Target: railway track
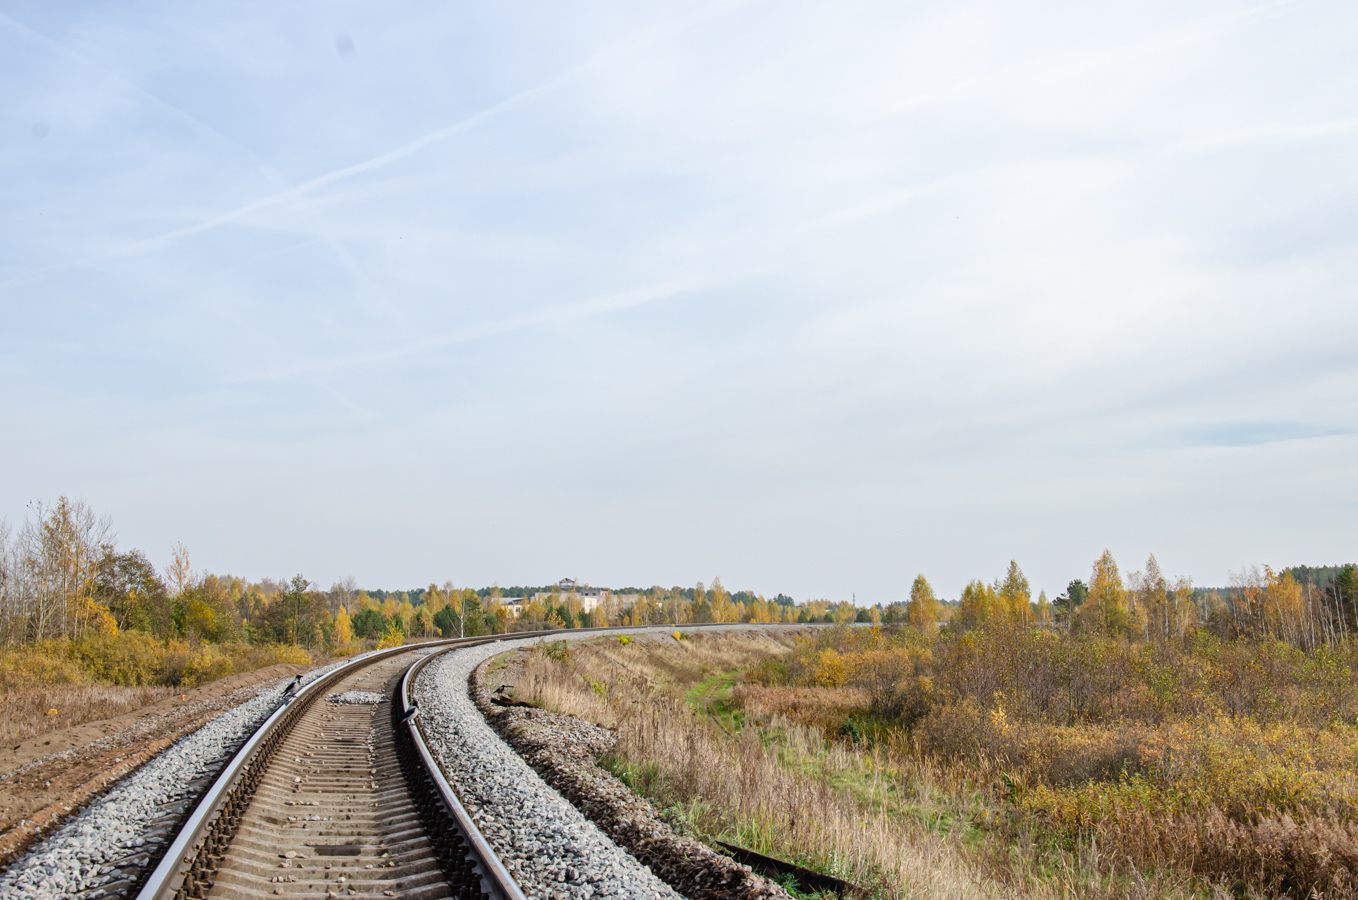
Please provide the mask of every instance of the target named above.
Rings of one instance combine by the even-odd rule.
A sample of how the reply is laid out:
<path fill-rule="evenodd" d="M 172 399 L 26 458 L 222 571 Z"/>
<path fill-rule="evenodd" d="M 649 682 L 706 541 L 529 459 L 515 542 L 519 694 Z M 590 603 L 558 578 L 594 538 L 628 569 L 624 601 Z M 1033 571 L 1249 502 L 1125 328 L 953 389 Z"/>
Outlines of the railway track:
<path fill-rule="evenodd" d="M 248 737 L 178 824 L 147 822 L 176 834 L 162 855 L 136 841 L 137 865 L 130 870 L 116 860 L 102 868 L 103 888 L 88 882 L 74 894 L 107 900 L 169 900 L 393 897 L 525 900 L 524 894 L 464 808 L 431 753 L 412 714 L 411 687 L 420 669 L 440 652 L 500 641 L 548 637 L 556 632 L 521 632 L 508 635 L 440 641 L 379 651 L 339 667 L 303 686 Z M 634 631 L 636 628 L 578 629 L 573 633 Z M 609 878 L 620 877 L 618 863 L 601 864 Z M 55 873 L 57 864 L 50 860 L 35 864 Z M 502 821 L 497 839 L 506 839 Z"/>
<path fill-rule="evenodd" d="M 305 687 L 257 731 L 207 792 L 137 896 L 139 900 L 326 898 L 393 897 L 522 900 L 524 896 L 489 847 L 434 764 L 408 714 L 409 680 L 431 651 L 409 647 L 355 662 Z"/>

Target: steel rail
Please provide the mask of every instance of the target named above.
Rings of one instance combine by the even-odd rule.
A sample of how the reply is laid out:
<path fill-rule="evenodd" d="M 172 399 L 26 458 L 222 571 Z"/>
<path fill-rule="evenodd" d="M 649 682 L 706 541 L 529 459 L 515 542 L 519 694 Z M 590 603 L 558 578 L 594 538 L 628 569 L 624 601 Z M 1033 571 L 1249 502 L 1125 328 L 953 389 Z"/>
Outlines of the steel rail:
<path fill-rule="evenodd" d="M 505 633 L 479 637 L 442 639 L 371 652 L 346 663 L 305 685 L 270 715 L 243 744 L 205 792 L 135 896 L 137 900 L 187 900 L 204 897 L 248 805 L 269 766 L 273 754 L 308 707 L 332 686 L 357 670 L 383 659 L 428 648 L 442 648 L 413 663 L 400 680 L 391 704 L 399 743 L 407 739 L 410 752 L 402 755 L 402 770 L 445 873 L 453 886 L 474 874 L 494 900 L 524 900 L 524 895 L 472 821 L 430 753 L 414 720 L 404 722 L 415 671 L 441 652 L 488 643 L 563 635 L 562 629 L 545 631 Z M 606 626 L 565 630 L 564 634 L 609 633 L 661 629 L 689 630 L 714 626 L 718 623 L 691 623 L 682 625 Z"/>
<path fill-rule="evenodd" d="M 273 752 L 306 708 L 332 685 L 357 670 L 385 658 L 419 649 L 421 645 L 407 645 L 370 653 L 344 664 L 305 685 L 270 715 L 235 754 L 202 797 L 136 896 L 138 900 L 168 900 L 202 896 L 215 873 L 215 862 L 219 860 L 268 765 Z"/>
<path fill-rule="evenodd" d="M 478 876 L 482 893 L 495 900 L 526 900 L 525 896 L 461 803 L 429 749 L 418 726 L 418 719 L 412 716 L 411 691 L 421 669 L 433 659 L 458 647 L 445 649 L 425 656 L 407 669 L 393 695 L 392 713 L 403 768 L 407 770 L 407 781 L 414 794 L 417 786 L 426 788 L 416 801 L 430 841 L 451 882 L 458 877 Z"/>

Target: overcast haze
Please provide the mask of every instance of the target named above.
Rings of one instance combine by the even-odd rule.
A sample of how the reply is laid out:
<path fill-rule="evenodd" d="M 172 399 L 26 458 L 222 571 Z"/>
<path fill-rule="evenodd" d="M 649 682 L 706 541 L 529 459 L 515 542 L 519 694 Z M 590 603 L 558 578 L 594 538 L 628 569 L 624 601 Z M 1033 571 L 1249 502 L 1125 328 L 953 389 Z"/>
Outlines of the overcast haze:
<path fill-rule="evenodd" d="M 728 588 L 872 602 L 901 598 L 918 571 L 952 597 L 970 577 L 997 578 L 1012 557 L 1053 596 L 1108 547 L 1128 572 L 1154 551 L 1166 572 L 1217 585 L 1241 567 L 1358 560 L 1358 4 L 1333 2 L 948 3 L 77 3 L 0 1 L 0 416 L 0 512 L 15 524 L 29 500 L 69 494 L 112 516 L 121 540 L 164 564 L 172 541 L 184 541 L 199 567 L 257 577 L 302 573 L 324 584 L 352 573 L 365 586 L 544 583 L 569 575 L 602 585 L 692 584 L 719 574 Z"/>

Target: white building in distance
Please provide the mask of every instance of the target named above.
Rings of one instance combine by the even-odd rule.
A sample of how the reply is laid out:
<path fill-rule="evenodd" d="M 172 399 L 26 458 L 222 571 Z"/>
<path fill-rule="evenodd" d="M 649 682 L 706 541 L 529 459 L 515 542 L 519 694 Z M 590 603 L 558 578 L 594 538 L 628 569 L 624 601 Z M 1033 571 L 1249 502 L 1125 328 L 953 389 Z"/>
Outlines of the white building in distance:
<path fill-rule="evenodd" d="M 625 606 L 636 600 L 636 595 L 612 595 L 607 588 L 598 588 L 582 585 L 574 578 L 563 578 L 555 586 L 554 590 L 546 592 L 538 592 L 533 595 L 532 600 L 546 604 L 554 594 L 559 596 L 561 603 L 573 594 L 579 599 L 582 611 L 588 613 L 595 611 L 609 595 Z"/>

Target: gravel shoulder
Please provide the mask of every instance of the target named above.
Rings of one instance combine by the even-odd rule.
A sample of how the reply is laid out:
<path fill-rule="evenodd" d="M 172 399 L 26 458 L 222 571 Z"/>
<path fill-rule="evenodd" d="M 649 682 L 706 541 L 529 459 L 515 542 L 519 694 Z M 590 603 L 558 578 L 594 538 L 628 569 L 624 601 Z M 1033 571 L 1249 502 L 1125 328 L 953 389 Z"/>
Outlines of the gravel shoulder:
<path fill-rule="evenodd" d="M 47 836 L 0 875 L 0 898 L 124 897 L 172 839 L 178 823 L 241 744 L 278 707 L 289 679 L 273 679 L 226 691 L 218 698 L 223 704 L 239 697 L 238 691 L 248 692 L 248 699 L 212 717 L 151 758 Z M 312 669 L 302 677 L 305 684 L 343 662 Z M 190 720 L 180 719 L 186 729 L 193 726 Z"/>
<path fill-rule="evenodd" d="M 483 661 L 514 647 L 536 644 L 536 638 L 451 651 L 430 663 L 419 676 L 413 692 L 421 710 L 420 725 L 432 751 L 482 832 L 531 900 L 588 900 L 593 897 L 677 900 L 681 896 L 612 840 L 539 777 L 526 762 L 494 733 L 468 695 L 468 680 L 473 669 Z"/>
<path fill-rule="evenodd" d="M 494 699 L 499 688 L 513 689 L 519 667 L 512 661 L 485 678 L 494 657 L 481 664 L 472 675 L 471 696 L 486 720 L 546 781 L 607 834 L 689 900 L 791 900 L 787 890 L 694 839 L 676 833 L 651 804 L 594 761 L 613 748 L 617 737 L 610 731 L 575 717 L 531 708 L 498 705 Z"/>

